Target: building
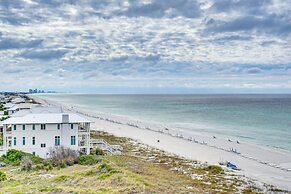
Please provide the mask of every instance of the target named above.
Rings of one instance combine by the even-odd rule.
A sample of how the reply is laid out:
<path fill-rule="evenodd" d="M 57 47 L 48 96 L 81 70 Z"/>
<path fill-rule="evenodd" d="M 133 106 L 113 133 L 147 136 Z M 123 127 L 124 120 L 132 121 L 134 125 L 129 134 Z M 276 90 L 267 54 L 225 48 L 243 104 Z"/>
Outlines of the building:
<path fill-rule="evenodd" d="M 12 99 L 11 102 L 15 104 L 25 103 L 25 99 L 21 97 L 16 97 Z"/>
<path fill-rule="evenodd" d="M 16 104 L 10 103 L 5 103 L 4 106 L 5 109 L 8 109 L 15 105 Z"/>
<path fill-rule="evenodd" d="M 4 101 L 5 100 L 5 96 L 1 94 L 0 95 L 0 102 Z"/>
<path fill-rule="evenodd" d="M 16 104 L 7 109 L 8 115 L 11 115 L 19 111 L 24 110 L 28 110 L 35 106 L 37 106 L 37 105 L 29 103 L 22 103 L 20 104 Z"/>
<path fill-rule="evenodd" d="M 80 115 L 73 113 L 65 113 L 62 111 L 57 111 L 49 108 L 45 111 L 46 108 L 37 108 L 35 109 L 31 109 L 30 113 L 20 116 L 9 118 L 2 122 L 3 128 L 3 153 L 6 153 L 10 149 L 15 149 L 34 154 L 44 158 L 49 158 L 50 149 L 56 146 L 64 146 L 83 153 L 88 154 L 90 153 L 90 121 Z"/>

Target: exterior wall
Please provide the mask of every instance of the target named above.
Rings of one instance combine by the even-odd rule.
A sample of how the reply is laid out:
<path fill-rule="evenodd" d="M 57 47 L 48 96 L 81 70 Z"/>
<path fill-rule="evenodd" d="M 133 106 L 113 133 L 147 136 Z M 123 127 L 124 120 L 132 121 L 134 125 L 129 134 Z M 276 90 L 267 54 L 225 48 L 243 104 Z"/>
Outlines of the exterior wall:
<path fill-rule="evenodd" d="M 35 130 L 33 130 L 33 125 L 31 124 L 29 125 L 25 125 L 25 131 L 22 125 L 16 125 L 16 130 L 14 130 L 14 125 L 11 125 L 11 133 L 7 133 L 6 130 L 8 126 L 4 126 L 4 148 L 6 151 L 10 149 L 15 149 L 30 153 L 36 152 L 35 154 L 43 158 L 49 157 L 49 149 L 55 146 L 55 136 L 60 136 L 60 145 L 76 150 L 79 150 L 78 141 L 78 124 L 73 124 L 73 129 L 71 129 L 71 124 L 60 124 L 60 130 L 57 124 L 46 124 L 46 129 L 42 131 L 40 123 L 35 125 Z M 75 136 L 76 140 L 75 145 L 71 145 L 71 136 Z M 35 145 L 32 144 L 33 137 L 35 137 Z M 46 147 L 44 148 L 41 147 L 41 144 L 46 144 Z M 14 137 L 16 137 L 16 145 L 14 145 Z M 25 137 L 25 145 L 23 145 L 23 137 Z M 9 146 L 9 141 L 11 141 L 11 146 Z"/>

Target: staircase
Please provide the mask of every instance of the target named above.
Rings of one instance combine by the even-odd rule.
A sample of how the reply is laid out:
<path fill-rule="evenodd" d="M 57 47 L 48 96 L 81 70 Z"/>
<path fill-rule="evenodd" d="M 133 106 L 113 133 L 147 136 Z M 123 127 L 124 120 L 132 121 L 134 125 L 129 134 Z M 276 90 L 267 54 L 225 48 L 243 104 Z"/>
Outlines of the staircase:
<path fill-rule="evenodd" d="M 123 147 L 119 145 L 111 145 L 103 139 L 91 139 L 90 143 L 90 147 L 93 148 L 97 148 L 109 153 L 113 155 L 121 155 L 122 153 Z"/>

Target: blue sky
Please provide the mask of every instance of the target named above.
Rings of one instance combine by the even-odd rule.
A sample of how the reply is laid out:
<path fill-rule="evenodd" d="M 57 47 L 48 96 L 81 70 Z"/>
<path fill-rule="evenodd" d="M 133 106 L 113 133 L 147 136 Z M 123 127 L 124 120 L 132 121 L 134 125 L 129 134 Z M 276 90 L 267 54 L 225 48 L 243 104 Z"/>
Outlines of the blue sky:
<path fill-rule="evenodd" d="M 265 93 L 291 93 L 291 1 L 285 0 L 128 0 L 0 0 L 0 90 L 26 90 L 30 88 L 38 88 L 61 91 L 101 93 Z"/>

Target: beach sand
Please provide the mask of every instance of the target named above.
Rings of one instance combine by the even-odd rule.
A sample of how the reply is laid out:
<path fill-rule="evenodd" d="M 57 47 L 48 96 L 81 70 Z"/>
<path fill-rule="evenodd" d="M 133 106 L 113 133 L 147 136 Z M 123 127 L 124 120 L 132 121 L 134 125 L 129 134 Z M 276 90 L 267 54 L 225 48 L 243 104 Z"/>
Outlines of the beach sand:
<path fill-rule="evenodd" d="M 245 142 L 241 142 L 237 143 L 236 140 L 232 140 L 224 139 L 215 134 L 211 135 L 180 131 L 156 124 L 148 122 L 134 121 L 118 116 L 92 112 L 89 110 L 84 110 L 73 105 L 63 104 L 56 102 L 41 99 L 35 96 L 31 96 L 37 101 L 43 104 L 57 106 L 61 106 L 65 109 L 76 112 L 86 116 L 93 121 L 91 129 L 105 131 L 118 136 L 128 137 L 139 141 L 150 146 L 187 158 L 216 165 L 221 161 L 229 161 L 237 165 L 241 170 L 236 173 L 242 175 L 243 175 L 256 181 L 259 185 L 263 183 L 273 185 L 279 188 L 291 191 L 291 153 L 288 151 L 267 147 Z M 235 150 L 240 153 L 236 153 L 230 150 Z"/>

